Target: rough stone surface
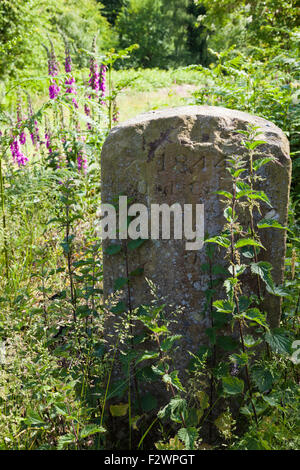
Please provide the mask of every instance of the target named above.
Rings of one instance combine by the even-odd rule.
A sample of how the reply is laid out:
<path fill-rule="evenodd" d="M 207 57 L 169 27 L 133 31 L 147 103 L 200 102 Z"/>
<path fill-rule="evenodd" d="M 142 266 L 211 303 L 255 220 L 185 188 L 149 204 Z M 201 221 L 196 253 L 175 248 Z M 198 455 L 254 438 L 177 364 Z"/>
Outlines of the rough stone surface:
<path fill-rule="evenodd" d="M 286 224 L 291 171 L 288 140 L 280 129 L 266 120 L 242 112 L 218 107 L 190 106 L 151 112 L 139 116 L 112 129 L 103 147 L 102 154 L 102 202 L 112 202 L 113 198 L 121 194 L 131 197 L 133 201 L 149 205 L 155 203 L 204 204 L 205 222 L 205 231 L 211 236 L 218 234 L 224 225 L 223 206 L 218 195 L 212 193 L 218 190 L 232 190 L 228 173 L 225 169 L 225 158 L 244 151 L 238 129 L 246 129 L 248 122 L 257 126 L 263 134 L 258 138 L 268 143 L 256 149 L 263 155 L 276 157 L 280 164 L 268 163 L 260 172 L 266 179 L 261 188 L 267 193 L 273 207 L 263 206 L 262 217 L 271 211 L 281 224 Z M 209 319 L 201 315 L 203 308 L 208 281 L 207 275 L 202 272 L 200 266 L 207 261 L 204 248 L 198 251 L 185 251 L 184 240 L 149 240 L 138 250 L 128 254 L 129 272 L 142 265 L 145 276 L 156 284 L 162 303 L 183 306 L 176 328 L 184 336 L 181 351 L 189 349 L 195 352 L 202 340 L 207 341 L 204 331 L 209 325 Z M 285 230 L 265 229 L 260 231 L 262 241 L 267 249 L 260 258 L 271 262 L 274 268 L 273 277 L 277 284 L 282 282 L 284 265 L 285 243 Z M 124 260 L 120 255 L 104 256 L 104 289 L 106 294 L 112 293 L 114 280 L 121 276 L 126 277 L 126 268 Z M 135 278 L 130 298 L 135 306 L 151 300 L 150 290 L 143 276 Z M 280 317 L 280 301 L 277 297 L 269 296 L 265 302 L 271 326 L 278 326 Z M 224 253 L 221 249 L 216 262 L 224 263 Z"/>

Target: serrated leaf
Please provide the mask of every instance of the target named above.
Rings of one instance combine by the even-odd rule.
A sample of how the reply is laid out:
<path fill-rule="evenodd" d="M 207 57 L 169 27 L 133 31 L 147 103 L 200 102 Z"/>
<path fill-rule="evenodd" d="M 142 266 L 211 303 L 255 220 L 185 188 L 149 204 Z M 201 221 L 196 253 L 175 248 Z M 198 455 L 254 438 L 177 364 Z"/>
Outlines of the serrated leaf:
<path fill-rule="evenodd" d="M 181 441 L 184 442 L 185 448 L 187 450 L 193 450 L 194 448 L 194 444 L 198 436 L 198 432 L 196 428 L 194 427 L 189 427 L 187 428 L 181 428 L 178 432 L 178 436 Z"/>
<path fill-rule="evenodd" d="M 270 331 L 269 331 L 265 334 L 265 338 L 266 342 L 270 345 L 271 348 L 275 353 L 284 354 L 290 355 L 292 351 L 292 340 L 290 337 L 288 332 L 282 328 L 277 328 Z"/>
<path fill-rule="evenodd" d="M 182 338 L 182 335 L 175 335 L 165 338 L 161 344 L 161 348 L 163 351 L 167 351 L 173 347 L 174 343 Z"/>
<path fill-rule="evenodd" d="M 265 165 L 267 163 L 273 160 L 273 158 L 267 157 L 263 157 L 265 158 L 260 158 L 255 160 L 253 163 L 253 168 L 255 172 L 259 170 L 258 169 Z"/>
<path fill-rule="evenodd" d="M 255 384 L 258 388 L 261 393 L 265 392 L 271 388 L 273 383 L 273 377 L 270 371 L 267 369 L 263 367 L 259 366 L 253 366 L 251 370 L 251 375 L 253 380 Z"/>
<path fill-rule="evenodd" d="M 261 261 L 257 263 L 251 263 L 250 268 L 252 273 L 257 275 L 264 281 L 266 285 L 272 288 L 274 287 L 274 283 L 271 274 L 271 270 L 273 269 L 272 265 L 268 262 L 264 261 Z"/>
<path fill-rule="evenodd" d="M 246 246 L 257 246 L 263 248 L 264 248 L 259 242 L 253 239 L 249 238 L 245 238 L 238 240 L 235 244 L 235 248 L 240 248 Z"/>
<path fill-rule="evenodd" d="M 92 435 L 99 433 L 105 433 L 106 431 L 106 429 L 104 427 L 91 424 L 86 426 L 80 431 L 80 438 L 83 439 Z"/>
<path fill-rule="evenodd" d="M 287 229 L 287 227 L 282 226 L 277 220 L 273 219 L 263 219 L 257 223 L 257 227 L 261 229 L 264 228 L 270 228 Z"/>
<path fill-rule="evenodd" d="M 57 448 L 58 450 L 62 450 L 70 444 L 76 442 L 76 438 L 74 434 L 68 433 L 58 438 L 58 443 Z"/>
<path fill-rule="evenodd" d="M 218 300 L 213 302 L 213 306 L 217 309 L 217 311 L 224 313 L 228 313 L 229 314 L 233 312 L 234 308 L 234 303 L 227 300 Z"/>
<path fill-rule="evenodd" d="M 253 321 L 258 324 L 266 328 L 268 328 L 268 325 L 266 319 L 266 315 L 263 313 L 259 311 L 260 310 L 256 308 L 252 308 L 247 310 L 242 314 L 244 318 Z"/>
<path fill-rule="evenodd" d="M 223 377 L 222 380 L 223 388 L 224 392 L 228 395 L 233 395 L 240 394 L 243 392 L 244 388 L 244 381 L 236 377 L 229 376 L 227 377 Z"/>
<path fill-rule="evenodd" d="M 228 248 L 230 245 L 230 241 L 227 237 L 223 236 L 217 236 L 205 240 L 205 243 L 215 243 L 221 246 Z"/>

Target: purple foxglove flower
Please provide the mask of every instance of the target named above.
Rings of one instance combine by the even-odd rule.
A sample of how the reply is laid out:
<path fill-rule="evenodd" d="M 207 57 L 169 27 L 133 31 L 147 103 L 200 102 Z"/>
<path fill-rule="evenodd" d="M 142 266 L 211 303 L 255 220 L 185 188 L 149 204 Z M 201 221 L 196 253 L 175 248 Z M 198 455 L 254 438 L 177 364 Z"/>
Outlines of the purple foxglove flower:
<path fill-rule="evenodd" d="M 18 140 L 14 135 L 12 143 L 10 145 L 13 161 L 18 164 L 19 168 L 21 166 L 25 166 L 28 161 L 28 158 L 21 152 Z"/>
<path fill-rule="evenodd" d="M 70 54 L 69 48 L 66 45 L 65 52 L 65 72 L 67 73 L 71 73 L 72 69 L 72 60 Z"/>
<path fill-rule="evenodd" d="M 100 70 L 100 85 L 101 99 L 102 97 L 101 104 L 103 105 L 106 103 L 103 101 L 105 97 L 106 87 L 106 73 L 107 69 L 106 65 L 102 64 L 101 63 Z"/>
<path fill-rule="evenodd" d="M 49 87 L 49 95 L 50 99 L 56 99 L 60 91 L 60 88 L 55 81 L 52 81 Z"/>
<path fill-rule="evenodd" d="M 92 89 L 95 92 L 96 96 L 100 86 L 99 80 L 100 76 L 98 66 L 95 57 L 91 57 L 90 62 L 89 84 Z M 93 53 L 96 54 L 96 38 L 94 38 L 92 46 Z"/>

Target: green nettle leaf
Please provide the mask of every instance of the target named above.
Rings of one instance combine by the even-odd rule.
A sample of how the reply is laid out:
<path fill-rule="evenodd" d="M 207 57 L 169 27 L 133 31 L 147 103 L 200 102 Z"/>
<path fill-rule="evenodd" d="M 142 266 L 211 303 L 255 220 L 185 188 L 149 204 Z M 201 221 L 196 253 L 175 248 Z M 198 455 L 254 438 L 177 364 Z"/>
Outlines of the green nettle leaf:
<path fill-rule="evenodd" d="M 228 395 L 235 395 L 243 393 L 244 387 L 244 381 L 236 377 L 230 376 L 227 377 L 223 377 L 222 379 L 222 383 L 224 392 Z"/>
<path fill-rule="evenodd" d="M 261 393 L 265 392 L 271 388 L 274 380 L 272 375 L 270 371 L 264 367 L 258 366 L 253 366 L 251 370 L 251 372 L 252 378 L 255 384 L 258 388 Z"/>
<path fill-rule="evenodd" d="M 235 364 L 240 365 L 238 366 L 243 366 L 247 364 L 249 360 L 249 357 L 247 353 L 243 353 L 243 352 L 239 354 L 234 354 L 230 355 L 230 360 Z"/>
<path fill-rule="evenodd" d="M 220 190 L 221 191 L 217 191 L 213 192 L 213 194 L 217 194 L 225 197 L 229 199 L 232 199 L 233 197 L 234 196 L 230 193 L 229 192 Z"/>
<path fill-rule="evenodd" d="M 32 409 L 29 409 L 26 414 L 25 423 L 30 426 L 37 426 L 42 427 L 46 425 L 47 424 L 40 416 L 38 412 Z"/>
<path fill-rule="evenodd" d="M 290 355 L 292 352 L 292 340 L 289 334 L 289 332 L 282 328 L 276 328 L 272 330 L 267 332 L 266 331 L 265 338 L 266 342 L 268 343 L 274 352 L 279 354 Z"/>
<path fill-rule="evenodd" d="M 238 300 L 239 307 L 239 311 L 242 312 L 246 310 L 247 310 L 251 303 L 251 299 L 245 296 L 240 296 Z"/>
<path fill-rule="evenodd" d="M 165 338 L 161 344 L 161 348 L 163 351 L 167 351 L 173 347 L 175 341 L 181 339 L 182 335 L 175 335 Z"/>
<path fill-rule="evenodd" d="M 266 144 L 266 141 L 260 140 L 255 140 L 251 142 L 247 142 L 247 146 L 250 150 L 254 150 L 257 146 L 261 145 Z"/>
<path fill-rule="evenodd" d="M 136 360 L 136 364 L 137 364 L 145 360 L 153 359 L 159 356 L 159 353 L 155 351 L 144 351 L 146 352 L 142 353 L 140 357 Z"/>
<path fill-rule="evenodd" d="M 217 309 L 217 311 L 225 313 L 232 313 L 234 309 L 234 303 L 230 301 L 226 300 L 218 300 L 213 302 L 213 306 Z"/>
<path fill-rule="evenodd" d="M 236 249 L 241 248 L 245 246 L 257 246 L 263 248 L 264 248 L 258 241 L 250 238 L 244 238 L 239 240 L 235 243 L 235 247 Z"/>
<path fill-rule="evenodd" d="M 247 265 L 230 265 L 228 268 L 228 270 L 232 276 L 233 275 L 233 270 L 236 277 L 237 277 L 243 273 L 246 270 L 247 266 Z"/>
<path fill-rule="evenodd" d="M 95 424 L 91 424 L 86 426 L 80 431 L 80 433 L 79 437 L 82 439 L 98 433 L 105 433 L 106 431 L 105 427 L 94 425 Z"/>
<path fill-rule="evenodd" d="M 230 222 L 235 218 L 235 213 L 233 213 L 233 211 L 231 207 L 226 207 L 224 211 L 224 216 L 227 221 Z"/>
<path fill-rule="evenodd" d="M 271 287 L 275 286 L 271 275 L 271 270 L 273 269 L 272 265 L 268 262 L 264 261 L 261 261 L 257 263 L 251 263 L 250 267 L 251 271 L 253 274 L 257 274 L 263 280 L 267 286 Z"/>
<path fill-rule="evenodd" d="M 194 444 L 196 440 L 198 437 L 198 432 L 196 428 L 194 427 L 190 427 L 186 428 L 181 428 L 178 432 L 178 436 L 181 441 L 184 442 L 185 448 L 187 450 L 193 450 L 194 448 Z"/>
<path fill-rule="evenodd" d="M 105 254 L 110 255 L 114 255 L 118 253 L 122 250 L 122 246 L 119 244 L 111 244 L 106 248 L 105 253 Z"/>
<path fill-rule="evenodd" d="M 224 281 L 224 285 L 225 289 L 231 303 L 233 301 L 234 291 L 234 289 L 238 282 L 238 280 L 239 279 L 231 277 L 233 278 L 229 278 Z"/>
<path fill-rule="evenodd" d="M 254 191 L 250 193 L 252 194 L 247 195 L 249 199 L 254 199 L 254 200 L 258 199 L 261 200 L 271 207 L 273 207 L 272 206 L 268 197 L 263 191 Z"/>
<path fill-rule="evenodd" d="M 171 385 L 178 390 L 182 391 L 184 392 L 185 390 L 181 383 L 179 378 L 178 375 L 178 370 L 175 370 L 168 374 L 164 374 L 162 378 L 162 379 L 166 384 L 170 384 Z"/>
<path fill-rule="evenodd" d="M 253 247 L 249 246 L 244 246 L 246 247 L 242 247 L 241 252 L 242 255 L 246 258 L 250 259 L 255 257 L 255 251 Z M 256 247 L 256 252 L 257 254 L 260 250 L 260 248 L 258 247 Z"/>
<path fill-rule="evenodd" d="M 161 410 L 158 413 L 158 418 L 161 419 L 170 417 L 173 421 L 177 423 L 181 423 L 182 421 L 182 415 L 184 416 L 186 414 L 187 408 L 187 404 L 186 400 L 179 397 L 174 397 L 176 398 L 171 399 L 169 403 Z"/>
<path fill-rule="evenodd" d="M 230 239 L 225 236 L 217 236 L 205 240 L 205 243 L 215 243 L 221 246 L 228 248 L 230 245 Z"/>
<path fill-rule="evenodd" d="M 244 338 L 244 345 L 248 348 L 250 348 L 256 346 L 262 342 L 262 339 L 260 338 L 256 339 L 251 335 L 245 335 Z"/>
<path fill-rule="evenodd" d="M 269 293 L 280 297 L 285 297 L 290 295 L 290 292 L 282 286 L 279 285 L 279 286 L 274 285 L 272 286 L 267 285 L 266 288 Z"/>
<path fill-rule="evenodd" d="M 274 228 L 283 229 L 287 230 L 287 227 L 282 226 L 277 220 L 273 219 L 263 219 L 257 223 L 257 227 L 261 229 L 264 228 Z"/>
<path fill-rule="evenodd" d="M 266 328 L 268 328 L 268 325 L 266 319 L 266 315 L 263 313 L 257 308 L 253 308 L 246 310 L 247 311 L 242 314 L 244 316 L 243 317 L 247 319 L 257 323 L 262 326 Z"/>
<path fill-rule="evenodd" d="M 127 278 L 120 277 L 116 279 L 114 283 L 114 290 L 116 291 L 121 289 L 127 284 L 128 280 L 128 278 Z"/>
<path fill-rule="evenodd" d="M 70 444 L 76 442 L 76 437 L 74 434 L 68 433 L 58 438 L 58 443 L 57 448 L 58 450 L 62 450 Z"/>
<path fill-rule="evenodd" d="M 260 168 L 266 164 L 275 159 L 268 157 L 263 157 L 265 158 L 260 158 L 255 160 L 253 163 L 253 168 L 255 172 Z"/>

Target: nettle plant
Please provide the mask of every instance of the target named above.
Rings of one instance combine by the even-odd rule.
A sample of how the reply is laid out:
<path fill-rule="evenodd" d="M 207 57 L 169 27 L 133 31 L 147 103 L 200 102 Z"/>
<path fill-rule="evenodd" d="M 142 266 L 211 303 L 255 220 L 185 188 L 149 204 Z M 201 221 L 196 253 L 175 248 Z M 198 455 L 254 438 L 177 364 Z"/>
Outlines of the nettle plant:
<path fill-rule="evenodd" d="M 280 355 L 282 362 L 291 356 L 292 333 L 282 328 L 270 329 L 263 303 L 265 292 L 281 297 L 286 295 L 286 290 L 281 286 L 276 286 L 271 276 L 272 266 L 269 262 L 259 260 L 260 250 L 264 250 L 257 229 L 271 229 L 286 230 L 277 220 L 256 217 L 261 213 L 261 203 L 271 206 L 268 196 L 261 190 L 255 189 L 257 183 L 262 183 L 264 179 L 258 172 L 265 164 L 277 164 L 274 159 L 260 155 L 255 149 L 266 142 L 259 140 L 260 132 L 254 126 L 240 132 L 245 150 L 242 154 L 227 159 L 227 169 L 231 177 L 232 191 L 217 191 L 225 205 L 224 211 L 225 225 L 221 234 L 206 239 L 207 262 L 200 267 L 208 277 L 204 313 L 209 313 L 211 325 L 206 330 L 209 346 L 203 345 L 196 354 L 192 354 L 187 388 L 182 385 L 173 357 L 174 347 L 180 347 L 180 335 L 172 335 L 172 321 L 180 321 L 166 314 L 166 306 L 159 303 L 157 298 L 155 306 L 143 305 L 136 309 L 130 305 L 135 276 L 143 274 L 142 270 L 128 271 L 128 254 L 142 245 L 145 240 L 132 240 L 125 244 L 110 244 L 106 250 L 107 255 L 123 254 L 128 276 L 115 279 L 115 290 L 119 292 L 125 287 L 127 301 L 120 301 L 111 310 L 121 321 L 119 331 L 124 333 L 126 329 L 120 318 L 127 323 L 126 342 L 118 342 L 114 350 L 114 361 L 119 351 L 124 374 L 128 377 L 118 381 L 106 395 L 106 399 L 121 397 L 123 401 L 110 407 L 111 415 L 116 418 L 129 414 L 129 440 L 132 447 L 132 429 L 142 429 L 142 437 L 137 445 L 140 449 L 149 433 L 160 426 L 162 437 L 156 444 L 157 449 L 183 449 L 210 448 L 211 444 L 218 444 L 215 429 L 219 431 L 227 446 L 232 444 L 237 437 L 234 432 L 239 423 L 237 410 L 252 421 L 257 429 L 264 417 L 271 411 L 285 412 L 287 402 L 277 401 L 285 385 L 281 380 L 283 371 L 274 367 L 273 355 Z M 141 395 L 142 382 L 161 381 L 170 392 L 170 400 L 157 414 L 148 427 L 147 420 L 155 411 L 157 400 L 152 394 Z M 227 268 L 215 262 L 216 256 L 214 244 L 226 249 Z M 241 275 L 247 272 L 254 277 L 256 288 L 250 290 L 249 280 L 243 281 Z M 215 300 L 217 290 L 223 282 L 227 298 Z M 254 437 L 250 444 L 256 448 L 268 448 Z M 236 403 L 232 409 L 232 397 Z M 143 334 L 140 329 L 138 325 L 143 325 Z M 205 441 L 201 445 L 201 440 L 205 435 Z M 143 347 L 145 341 L 148 348 Z"/>
<path fill-rule="evenodd" d="M 271 274 L 272 266 L 269 262 L 259 260 L 259 251 L 264 249 L 256 229 L 274 228 L 281 230 L 285 229 L 276 219 L 261 219 L 256 223 L 255 211 L 261 214 L 260 207 L 261 202 L 271 206 L 269 199 L 264 191 L 255 189 L 256 183 L 264 180 L 257 174 L 258 170 L 267 164 L 277 164 L 272 158 L 255 155 L 255 149 L 265 142 L 258 139 L 260 134 L 257 127 L 248 127 L 248 129 L 239 131 L 243 137 L 242 143 L 247 152 L 227 159 L 227 169 L 232 179 L 232 191 L 218 191 L 225 205 L 224 212 L 226 222 L 221 234 L 205 240 L 206 243 L 214 243 L 226 249 L 229 275 L 225 281 L 226 299 L 213 300 L 214 288 L 212 275 L 221 273 L 222 267 L 213 267 L 213 252 L 208 248 L 208 263 L 202 267 L 210 276 L 209 304 L 212 320 L 211 328 L 206 331 L 212 348 L 211 395 L 213 395 L 215 384 L 220 380 L 222 384 L 222 392 L 226 397 L 240 396 L 240 411 L 251 418 L 258 425 L 260 416 L 271 403 L 265 393 L 270 391 L 276 380 L 271 361 L 272 352 L 291 355 L 291 338 L 289 332 L 281 328 L 270 330 L 263 306 L 263 291 L 279 296 L 287 295 L 285 289 L 274 284 Z M 216 346 L 222 346 L 222 337 L 217 337 L 222 327 L 227 324 L 231 326 L 238 351 L 229 356 L 231 371 L 223 363 L 223 375 L 216 363 Z M 256 278 L 256 292 L 249 292 L 249 286 L 241 280 L 241 275 L 248 272 Z M 266 344 L 266 353 L 260 358 L 256 348 L 261 342 Z M 241 213 L 248 214 L 246 225 L 242 225 L 240 218 Z M 223 345 L 223 349 L 228 350 L 233 349 L 233 344 L 227 348 Z"/>

